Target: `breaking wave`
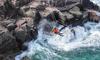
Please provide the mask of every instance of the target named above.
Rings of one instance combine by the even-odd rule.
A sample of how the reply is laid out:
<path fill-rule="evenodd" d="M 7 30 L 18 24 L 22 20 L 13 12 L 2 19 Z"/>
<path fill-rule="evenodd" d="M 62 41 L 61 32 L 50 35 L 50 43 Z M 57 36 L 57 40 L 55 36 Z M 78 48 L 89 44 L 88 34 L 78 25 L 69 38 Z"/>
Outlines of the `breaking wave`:
<path fill-rule="evenodd" d="M 50 25 L 53 24 L 53 27 L 55 27 L 56 23 L 55 24 L 53 23 L 51 23 L 45 20 L 44 20 L 39 24 L 41 25 L 37 28 L 39 29 L 38 32 L 38 37 L 34 42 L 34 40 L 28 43 L 28 50 L 23 52 L 22 54 L 16 56 L 15 59 L 16 60 L 21 60 L 22 58 L 26 56 L 28 57 L 32 60 L 100 60 L 99 55 L 100 57 L 100 23 L 90 22 L 85 23 L 84 26 L 80 26 L 72 27 L 68 26 L 64 29 L 61 32 L 63 36 L 61 36 L 57 34 L 51 33 L 53 32 L 47 32 L 47 34 L 45 30 L 44 32 L 44 28 L 45 24 L 49 23 Z M 56 27 L 59 28 L 59 29 L 63 27 L 64 26 L 60 25 Z M 46 23 L 43 23 L 44 22 Z"/>

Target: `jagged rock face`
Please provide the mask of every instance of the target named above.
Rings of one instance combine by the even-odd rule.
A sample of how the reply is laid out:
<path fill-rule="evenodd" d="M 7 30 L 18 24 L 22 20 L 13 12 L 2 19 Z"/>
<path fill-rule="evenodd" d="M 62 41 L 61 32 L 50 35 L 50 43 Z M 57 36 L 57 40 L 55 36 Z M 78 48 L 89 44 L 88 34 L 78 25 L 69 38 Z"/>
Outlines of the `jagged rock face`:
<path fill-rule="evenodd" d="M 18 43 L 22 43 L 25 42 L 26 34 L 27 36 L 27 31 L 24 30 L 20 28 L 21 29 L 16 30 L 15 32 L 15 36 L 18 42 Z"/>
<path fill-rule="evenodd" d="M 41 5 L 39 5 L 35 8 L 40 11 L 44 11 L 45 10 L 45 6 Z"/>
<path fill-rule="evenodd" d="M 25 42 L 25 39 L 27 34 L 27 27 L 26 27 L 26 23 L 24 23 L 27 19 L 26 20 L 20 20 L 16 22 L 17 27 L 15 28 L 14 34 L 17 40 L 19 43 L 22 43 Z M 21 25 L 22 23 L 23 25 Z M 23 23 L 24 23 L 24 24 Z"/>
<path fill-rule="evenodd" d="M 94 22 L 99 22 L 100 19 L 99 12 L 92 10 L 91 9 L 88 13 L 88 19 Z"/>
<path fill-rule="evenodd" d="M 13 35 L 8 32 L 2 32 L 4 33 L 0 33 L 0 53 L 5 53 L 10 51 L 16 48 L 17 46 L 16 41 L 14 36 L 11 36 Z"/>
<path fill-rule="evenodd" d="M 33 25 L 34 27 L 33 19 L 29 17 L 24 17 L 23 19 L 16 22 L 17 28 L 15 28 L 14 33 L 15 38 L 16 36 L 16 40 L 19 44 L 19 46 L 22 50 L 22 46 L 24 42 L 28 42 L 32 40 L 32 39 L 36 39 L 38 33 L 36 28 L 35 30 L 34 28 Z"/>
<path fill-rule="evenodd" d="M 34 22 L 34 26 L 38 26 L 39 22 L 40 22 L 42 17 L 39 11 L 36 11 L 35 14 Z"/>
<path fill-rule="evenodd" d="M 63 7 L 69 4 L 77 2 L 81 3 L 81 0 L 41 0 L 49 4 L 50 5 L 58 7 Z"/>
<path fill-rule="evenodd" d="M 19 9 L 23 6 L 26 5 L 32 1 L 34 0 L 5 0 L 7 1 L 0 2 L 1 4 L 2 2 L 2 6 L 0 6 L 0 17 L 3 16 L 5 18 L 9 17 L 10 18 L 14 18 L 19 16 L 23 16 L 22 11 Z M 12 13 L 12 14 L 11 15 L 11 13 Z"/>
<path fill-rule="evenodd" d="M 16 54 L 12 52 L 12 53 L 9 54 L 9 52 L 7 56 L 7 54 L 0 54 L 0 60 L 15 60 L 14 56 L 16 55 Z"/>
<path fill-rule="evenodd" d="M 54 6 L 63 7 L 65 6 L 65 0 L 60 1 L 62 0 L 57 0 L 53 2 L 54 4 Z"/>
<path fill-rule="evenodd" d="M 35 0 L 5 0 L 8 1 L 13 5 L 18 7 L 19 5 L 20 7 L 25 5 Z"/>
<path fill-rule="evenodd" d="M 17 5 L 18 6 L 22 6 L 27 4 L 33 1 L 34 0 L 17 0 L 16 6 Z"/>
<path fill-rule="evenodd" d="M 50 5 L 58 7 L 61 7 L 65 6 L 65 5 L 67 1 L 65 0 L 52 0 L 54 1 L 50 0 L 49 3 Z"/>
<path fill-rule="evenodd" d="M 4 52 L 8 52 L 8 49 L 13 50 L 15 47 L 16 49 L 16 45 L 19 49 L 24 49 L 22 47 L 23 43 L 27 41 L 31 41 L 32 39 L 36 39 L 37 37 L 37 33 L 38 35 L 37 29 L 34 29 L 33 26 L 33 19 L 29 17 L 25 17 L 27 18 L 23 18 L 23 20 L 18 19 L 20 20 L 16 22 L 16 24 L 13 23 L 15 23 L 14 20 L 12 21 L 13 20 L 8 21 L 10 20 L 5 20 L 1 22 L 0 23 L 0 53 Z"/>

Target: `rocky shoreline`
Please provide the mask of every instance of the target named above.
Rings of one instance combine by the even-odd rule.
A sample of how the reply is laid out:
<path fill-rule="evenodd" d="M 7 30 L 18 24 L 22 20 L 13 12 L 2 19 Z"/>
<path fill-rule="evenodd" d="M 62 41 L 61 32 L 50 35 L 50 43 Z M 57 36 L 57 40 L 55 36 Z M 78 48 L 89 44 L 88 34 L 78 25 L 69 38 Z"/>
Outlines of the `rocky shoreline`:
<path fill-rule="evenodd" d="M 0 0 L 0 30 L 0 60 L 15 60 L 14 58 L 18 53 L 19 55 L 20 51 L 23 51 L 27 49 L 27 46 L 24 45 L 25 42 L 28 42 L 32 40 L 33 39 L 35 40 L 37 37 L 38 33 L 38 29 L 37 27 L 40 21 L 43 19 L 53 20 L 54 19 L 54 15 L 59 15 L 58 19 L 64 20 L 64 23 L 63 23 L 60 21 L 58 21 L 58 23 L 65 26 L 68 25 L 72 24 L 72 26 L 80 25 L 84 24 L 84 21 L 85 23 L 87 19 L 95 22 L 98 22 L 99 18 L 100 17 L 96 15 L 95 11 L 99 11 L 99 7 L 91 2 L 88 2 L 92 5 L 86 5 L 86 6 L 83 4 L 87 3 L 83 1 L 83 3 L 78 0 L 72 1 L 70 0 L 70 1 L 66 3 L 63 1 L 57 5 L 56 3 L 60 1 L 60 0 L 54 2 L 54 4 L 50 5 L 45 3 L 44 5 L 39 1 L 41 0 L 35 0 L 37 1 L 31 0 Z M 65 7 L 61 7 L 63 6 L 63 3 L 65 3 Z M 88 11 L 87 9 L 92 10 L 88 12 L 86 11 Z M 28 58 L 23 58 L 23 60 L 25 59 L 28 60 Z M 56 13 L 54 12 L 55 10 L 56 12 Z M 92 6 L 91 8 L 89 7 Z"/>

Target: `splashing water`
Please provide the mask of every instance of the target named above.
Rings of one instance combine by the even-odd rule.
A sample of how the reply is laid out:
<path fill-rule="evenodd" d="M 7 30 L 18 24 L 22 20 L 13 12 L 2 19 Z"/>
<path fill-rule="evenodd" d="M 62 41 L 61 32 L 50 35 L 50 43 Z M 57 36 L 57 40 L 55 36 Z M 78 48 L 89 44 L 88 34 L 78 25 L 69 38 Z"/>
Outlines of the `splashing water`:
<path fill-rule="evenodd" d="M 99 6 L 100 6 L 100 0 L 90 0 L 90 1 Z"/>
<path fill-rule="evenodd" d="M 37 40 L 29 42 L 28 45 L 28 50 L 23 52 L 22 54 L 16 56 L 15 59 L 16 60 L 20 60 L 24 57 L 26 56 L 30 58 L 32 60 L 100 60 L 99 55 L 100 57 L 100 47 L 99 49 L 100 45 L 100 23 L 88 22 L 83 25 L 85 26 L 78 26 L 74 27 L 70 28 L 72 27 L 67 27 L 60 32 L 64 35 L 62 36 L 55 34 L 52 33 L 48 34 L 44 33 L 45 31 L 44 32 L 44 27 L 46 23 L 53 24 L 49 22 L 48 22 L 45 20 L 41 22 L 39 28 L 38 32 L 39 34 Z M 58 27 L 59 29 L 63 26 L 59 25 Z M 55 26 L 55 25 L 56 24 L 52 25 Z M 42 22 L 47 22 L 45 23 Z"/>

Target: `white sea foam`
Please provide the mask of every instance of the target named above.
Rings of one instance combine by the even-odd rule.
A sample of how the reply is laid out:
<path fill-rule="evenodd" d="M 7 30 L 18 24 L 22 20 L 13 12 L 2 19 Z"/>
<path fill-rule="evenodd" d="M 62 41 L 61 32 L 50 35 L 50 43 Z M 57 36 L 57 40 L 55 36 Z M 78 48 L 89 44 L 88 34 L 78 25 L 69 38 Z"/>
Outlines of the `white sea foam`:
<path fill-rule="evenodd" d="M 41 56 L 41 60 L 53 60 L 51 59 L 55 56 L 62 57 L 58 55 L 54 52 L 57 51 L 66 51 L 66 52 L 82 47 L 89 47 L 94 46 L 92 47 L 100 46 L 100 23 L 88 22 L 87 23 L 86 22 L 82 28 L 82 26 L 78 26 L 71 28 L 67 27 L 60 32 L 64 35 L 63 36 L 57 35 L 59 34 L 53 34 L 52 32 L 52 35 L 48 35 L 43 33 L 43 30 L 45 23 L 42 24 L 42 22 L 40 26 L 39 25 L 39 29 L 38 33 L 39 33 L 37 40 L 34 41 L 36 42 L 31 41 L 28 46 L 28 50 L 19 55 L 15 57 L 15 60 L 20 60 L 25 56 L 26 56 L 30 57 L 35 55 L 36 53 L 41 52 L 44 54 L 43 56 L 42 54 L 39 53 L 39 55 L 41 55 L 40 58 Z M 67 60 L 69 59 L 65 58 L 63 59 Z M 75 32 L 72 32 L 72 28 L 73 30 Z M 61 26 L 57 27 L 60 28 L 61 28 Z M 45 22 L 47 23 L 46 20 Z M 45 55 L 45 58 L 44 56 Z"/>

